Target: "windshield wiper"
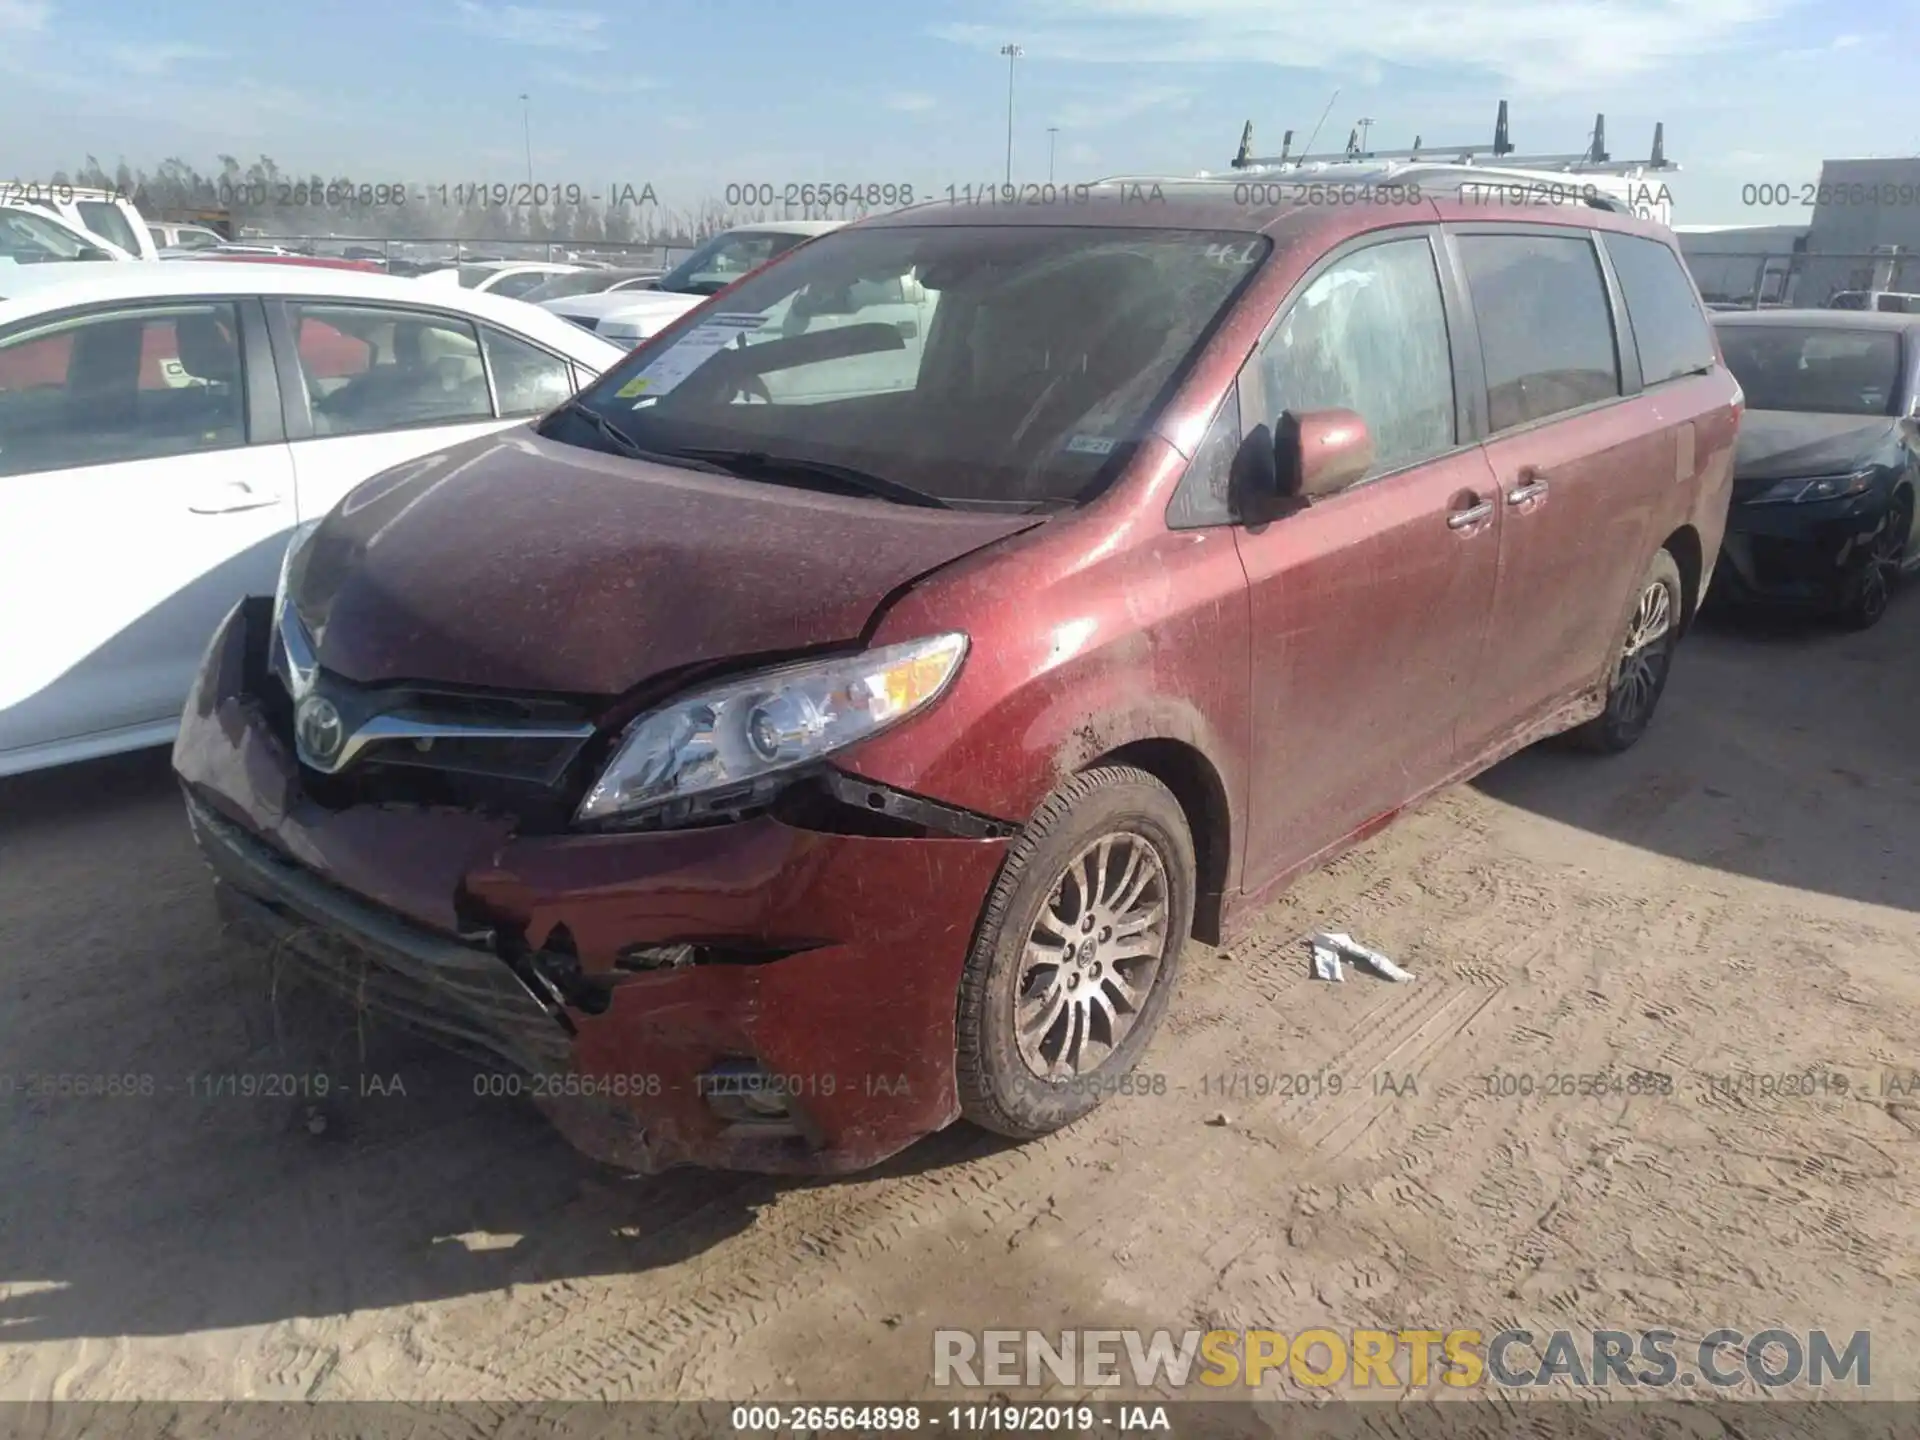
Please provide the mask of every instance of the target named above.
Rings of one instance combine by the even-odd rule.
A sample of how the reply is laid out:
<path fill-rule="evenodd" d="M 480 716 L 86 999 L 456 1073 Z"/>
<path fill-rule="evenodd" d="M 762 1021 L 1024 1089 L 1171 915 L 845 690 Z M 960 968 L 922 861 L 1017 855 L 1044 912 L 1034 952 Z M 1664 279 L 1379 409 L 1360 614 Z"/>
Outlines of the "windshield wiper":
<path fill-rule="evenodd" d="M 571 414 L 586 420 L 602 437 L 630 456 L 641 456 L 646 452 L 638 441 L 603 415 L 587 406 L 577 398 L 569 398 L 556 413 Z"/>
<path fill-rule="evenodd" d="M 809 458 L 774 455 L 764 451 L 696 448 L 689 448 L 672 453 L 698 458 L 733 472 L 755 477 L 777 474 L 820 477 L 854 489 L 860 493 L 908 505 L 949 509 L 957 508 L 947 500 L 892 479 L 856 468 Z"/>
<path fill-rule="evenodd" d="M 672 452 L 651 450 L 604 415 L 581 402 L 578 398 L 570 398 L 554 414 L 571 414 L 583 418 L 605 439 L 629 457 L 717 474 L 732 474 L 728 468 L 698 457 L 692 452 Z"/>

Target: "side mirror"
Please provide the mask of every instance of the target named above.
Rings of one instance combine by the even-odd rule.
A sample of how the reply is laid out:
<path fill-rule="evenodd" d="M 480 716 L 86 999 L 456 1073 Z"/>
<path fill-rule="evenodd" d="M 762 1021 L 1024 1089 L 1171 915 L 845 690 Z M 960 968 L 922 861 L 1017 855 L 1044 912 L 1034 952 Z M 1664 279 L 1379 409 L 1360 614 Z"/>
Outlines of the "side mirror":
<path fill-rule="evenodd" d="M 80 261 L 110 261 L 114 258 L 111 253 L 101 247 L 89 245 L 83 245 L 77 253 L 75 258 Z"/>
<path fill-rule="evenodd" d="M 1281 495 L 1310 499 L 1337 493 L 1365 476 L 1374 464 L 1374 447 L 1362 416 L 1348 409 L 1326 409 L 1301 413 L 1283 412 L 1275 432 L 1275 458 L 1278 484 Z"/>

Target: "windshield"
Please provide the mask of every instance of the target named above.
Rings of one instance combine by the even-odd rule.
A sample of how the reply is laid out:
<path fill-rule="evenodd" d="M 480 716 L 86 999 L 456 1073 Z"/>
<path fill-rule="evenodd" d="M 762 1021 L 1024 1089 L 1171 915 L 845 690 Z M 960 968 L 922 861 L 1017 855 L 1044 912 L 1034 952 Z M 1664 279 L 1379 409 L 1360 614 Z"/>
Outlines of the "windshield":
<path fill-rule="evenodd" d="M 1749 409 L 1873 416 L 1897 413 L 1901 359 L 1900 338 L 1898 332 L 1728 325 L 1720 328 L 1719 335 L 1726 362 L 1743 389 Z"/>
<path fill-rule="evenodd" d="M 724 309 L 663 342 L 644 346 L 587 391 L 582 400 L 647 452 L 755 454 L 849 467 L 960 505 L 1026 507 L 1082 501 L 1109 478 L 1142 435 L 1196 350 L 1271 246 L 1260 235 L 1085 227 L 962 227 L 884 228 L 833 235 L 739 286 Z M 554 437 L 604 449 L 605 437 L 583 416 L 563 414 L 549 422 Z"/>
<path fill-rule="evenodd" d="M 0 210 L 0 255 L 20 263 L 30 263 L 79 259 L 89 245 L 85 238 L 52 221 L 30 211 L 9 208 Z"/>
<path fill-rule="evenodd" d="M 728 232 L 718 235 L 664 275 L 659 282 L 659 289 L 678 293 L 712 295 L 746 274 L 811 237 L 800 235 L 763 232 Z"/>

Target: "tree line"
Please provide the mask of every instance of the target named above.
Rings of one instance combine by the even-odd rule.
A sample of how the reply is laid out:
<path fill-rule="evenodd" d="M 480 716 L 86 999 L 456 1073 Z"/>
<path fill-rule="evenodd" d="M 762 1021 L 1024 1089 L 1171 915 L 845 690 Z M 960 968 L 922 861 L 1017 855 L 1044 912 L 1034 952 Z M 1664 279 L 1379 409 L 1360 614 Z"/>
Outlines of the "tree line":
<path fill-rule="evenodd" d="M 48 176 L 49 184 L 109 190 L 126 195 L 151 220 L 225 213 L 235 239 L 250 231 L 266 237 L 359 238 L 374 240 L 444 239 L 690 247 L 731 226 L 776 218 L 849 219 L 859 212 L 857 206 L 729 206 L 712 197 L 691 207 L 663 207 L 650 186 L 632 185 L 597 199 L 586 194 L 591 185 L 374 185 L 348 177 L 288 172 L 264 154 L 246 167 L 233 155 L 218 155 L 219 169 L 210 173 L 175 157 L 151 169 L 120 163 L 111 172 L 90 154 L 83 166 Z"/>

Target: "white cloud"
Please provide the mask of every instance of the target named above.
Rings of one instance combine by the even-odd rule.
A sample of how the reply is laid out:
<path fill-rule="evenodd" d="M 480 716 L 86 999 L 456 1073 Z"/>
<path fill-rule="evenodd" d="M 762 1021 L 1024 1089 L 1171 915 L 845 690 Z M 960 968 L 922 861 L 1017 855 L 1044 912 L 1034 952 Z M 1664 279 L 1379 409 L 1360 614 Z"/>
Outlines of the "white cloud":
<path fill-rule="evenodd" d="M 40 31 L 45 29 L 47 20 L 51 13 L 51 6 L 43 0 L 0 0 L 0 32 L 13 31 Z"/>
<path fill-rule="evenodd" d="M 907 113 L 919 113 L 929 111 L 935 108 L 936 102 L 933 96 L 920 92 L 897 92 L 886 96 L 882 103 L 887 109 Z"/>
<path fill-rule="evenodd" d="M 1458 68 L 1500 77 L 1524 92 L 1559 92 L 1644 75 L 1677 60 L 1713 53 L 1746 30 L 1778 15 L 1793 0 L 1564 0 L 1552 5 L 1515 5 L 1506 0 L 1428 0 L 1416 7 L 1399 0 L 1347 0 L 1334 20 L 1321 8 L 1262 0 L 1032 0 L 1012 25 L 942 24 L 930 32 L 951 42 L 994 51 L 1011 37 L 1019 40 L 1031 60 L 1131 63 L 1251 62 L 1352 74 L 1368 62 L 1425 69 Z"/>
<path fill-rule="evenodd" d="M 1100 158 L 1099 152 L 1092 146 L 1084 142 L 1076 142 L 1068 147 L 1063 158 L 1072 164 L 1089 165 L 1098 162 Z"/>
<path fill-rule="evenodd" d="M 158 76 L 166 73 L 181 62 L 216 59 L 222 53 L 199 45 L 176 43 L 116 46 L 111 52 L 111 61 L 121 69 L 144 76 Z"/>
<path fill-rule="evenodd" d="M 599 53 L 609 48 L 599 35 L 607 17 L 595 11 L 538 8 L 511 4 L 495 5 L 473 0 L 456 0 L 459 26 L 474 34 L 517 46 Z"/>

